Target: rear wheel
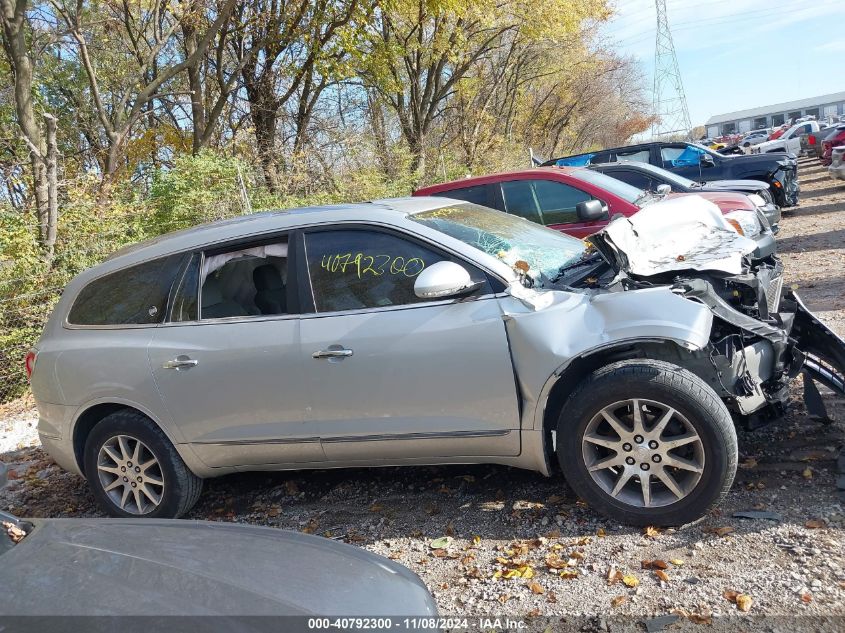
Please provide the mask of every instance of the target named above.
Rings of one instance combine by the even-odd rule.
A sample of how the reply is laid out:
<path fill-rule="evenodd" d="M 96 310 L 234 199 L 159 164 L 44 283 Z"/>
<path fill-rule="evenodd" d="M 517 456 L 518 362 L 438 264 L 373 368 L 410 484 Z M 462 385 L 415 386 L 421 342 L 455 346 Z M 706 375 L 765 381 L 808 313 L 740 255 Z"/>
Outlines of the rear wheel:
<path fill-rule="evenodd" d="M 173 446 L 161 430 L 145 416 L 136 411 L 125 410 L 116 412 L 106 417 L 94 427 L 87 439 L 84 452 L 84 466 L 86 477 L 101 508 L 110 515 L 118 517 L 141 517 L 176 518 L 188 511 L 196 502 L 202 489 L 202 481 L 189 470 Z"/>
<path fill-rule="evenodd" d="M 662 361 L 630 360 L 613 364 L 597 370 L 580 385 L 560 414 L 557 431 L 557 454 L 565 477 L 577 494 L 602 513 L 621 522 L 639 525 L 675 525 L 691 522 L 701 517 L 726 494 L 734 478 L 737 459 L 736 435 L 729 412 L 717 395 L 701 378 L 682 368 Z"/>

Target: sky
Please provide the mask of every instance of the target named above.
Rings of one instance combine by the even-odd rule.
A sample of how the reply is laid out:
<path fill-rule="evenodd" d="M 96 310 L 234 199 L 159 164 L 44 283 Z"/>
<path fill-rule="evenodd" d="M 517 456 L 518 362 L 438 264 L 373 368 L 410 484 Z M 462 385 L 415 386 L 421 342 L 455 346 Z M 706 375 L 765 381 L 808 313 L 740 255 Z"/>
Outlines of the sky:
<path fill-rule="evenodd" d="M 845 91 L 845 0 L 667 0 L 668 17 L 683 82 L 692 125 L 701 125 L 713 115 L 831 93 Z M 651 95 L 656 23 L 655 0 L 615 0 L 616 15 L 602 30 L 604 38 L 620 53 L 638 57 L 647 86 L 647 95 Z"/>

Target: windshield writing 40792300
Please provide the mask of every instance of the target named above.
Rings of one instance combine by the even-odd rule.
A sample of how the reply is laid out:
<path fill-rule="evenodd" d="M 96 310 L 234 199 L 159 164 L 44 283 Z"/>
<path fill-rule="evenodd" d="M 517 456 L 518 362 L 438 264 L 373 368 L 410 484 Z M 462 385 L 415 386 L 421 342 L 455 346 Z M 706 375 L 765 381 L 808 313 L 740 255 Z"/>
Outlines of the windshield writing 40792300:
<path fill-rule="evenodd" d="M 400 255 L 378 254 L 371 255 L 360 252 L 356 253 L 346 253 L 326 254 L 321 257 L 320 267 L 332 273 L 347 274 L 356 274 L 359 279 L 369 275 L 377 277 L 387 274 L 392 275 L 403 275 L 407 277 L 414 277 L 420 274 L 425 267 L 425 262 L 419 257 L 406 258 Z"/>

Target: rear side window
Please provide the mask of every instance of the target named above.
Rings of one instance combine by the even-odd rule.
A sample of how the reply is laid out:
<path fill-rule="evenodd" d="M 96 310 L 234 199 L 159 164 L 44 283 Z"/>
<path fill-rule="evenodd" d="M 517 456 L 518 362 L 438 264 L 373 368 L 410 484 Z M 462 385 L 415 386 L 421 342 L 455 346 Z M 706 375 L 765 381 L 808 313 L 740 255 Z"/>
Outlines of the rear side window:
<path fill-rule="evenodd" d="M 68 315 L 68 322 L 75 325 L 136 325 L 157 324 L 163 320 L 168 297 L 171 287 L 184 259 L 184 255 L 173 255 L 167 257 L 140 264 L 100 277 L 84 287 L 77 297 Z"/>
<path fill-rule="evenodd" d="M 650 148 L 631 151 L 622 151 L 618 150 L 616 154 L 616 162 L 641 162 L 650 163 Z"/>
<path fill-rule="evenodd" d="M 454 189 L 433 194 L 434 196 L 443 197 L 461 200 L 484 206 L 491 206 L 488 201 L 488 185 L 478 185 L 462 188 Z"/>

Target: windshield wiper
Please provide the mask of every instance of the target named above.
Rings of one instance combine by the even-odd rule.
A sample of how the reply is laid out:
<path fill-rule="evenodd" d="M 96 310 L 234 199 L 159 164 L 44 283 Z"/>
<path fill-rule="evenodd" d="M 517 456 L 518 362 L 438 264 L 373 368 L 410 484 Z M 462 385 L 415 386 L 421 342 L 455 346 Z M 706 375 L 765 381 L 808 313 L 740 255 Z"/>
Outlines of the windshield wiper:
<path fill-rule="evenodd" d="M 598 252 L 594 252 L 588 256 L 577 261 L 560 267 L 557 274 L 553 278 L 549 279 L 551 283 L 555 283 L 565 276 L 565 273 L 573 269 L 590 264 L 601 258 L 601 254 Z"/>

